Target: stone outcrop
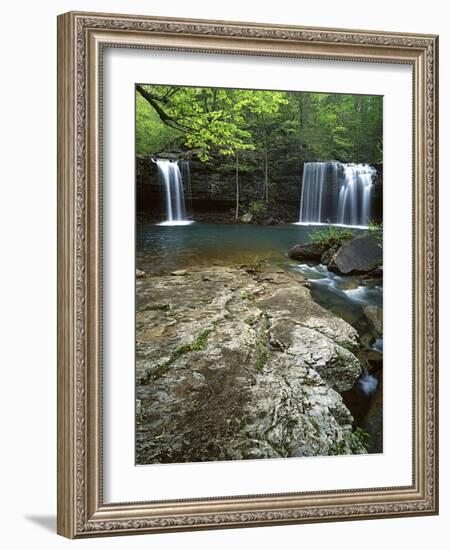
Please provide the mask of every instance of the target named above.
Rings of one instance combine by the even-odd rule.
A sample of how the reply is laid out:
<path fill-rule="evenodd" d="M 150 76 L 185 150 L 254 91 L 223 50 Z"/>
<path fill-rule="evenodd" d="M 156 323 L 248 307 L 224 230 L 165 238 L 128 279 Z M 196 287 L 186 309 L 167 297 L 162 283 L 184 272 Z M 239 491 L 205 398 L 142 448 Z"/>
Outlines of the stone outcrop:
<path fill-rule="evenodd" d="M 352 239 L 341 245 L 328 263 L 328 268 L 343 274 L 362 273 L 367 273 L 377 269 L 383 264 L 383 250 L 381 242 L 371 236 L 363 235 Z"/>
<path fill-rule="evenodd" d="M 300 261 L 308 260 L 312 260 L 319 261 L 324 253 L 327 251 L 326 245 L 320 242 L 310 242 L 312 243 L 300 244 L 293 246 L 289 252 L 289 258 Z"/>
<path fill-rule="evenodd" d="M 358 344 L 356 331 L 344 321 L 325 310 L 313 301 L 300 276 L 276 270 L 262 270 L 243 267 L 211 268 L 201 271 L 190 271 L 182 277 L 150 276 L 138 279 L 136 331 L 137 367 L 137 419 L 136 440 L 138 464 L 323 455 L 365 452 L 364 448 L 352 432 L 352 418 L 339 393 L 351 388 L 361 373 L 361 366 L 353 353 Z"/>

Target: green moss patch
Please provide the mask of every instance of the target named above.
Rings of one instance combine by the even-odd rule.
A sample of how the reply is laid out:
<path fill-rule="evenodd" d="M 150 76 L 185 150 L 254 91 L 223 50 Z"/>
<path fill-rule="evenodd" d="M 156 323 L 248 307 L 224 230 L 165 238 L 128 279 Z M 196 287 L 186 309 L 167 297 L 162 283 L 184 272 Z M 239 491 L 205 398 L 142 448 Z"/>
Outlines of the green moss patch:
<path fill-rule="evenodd" d="M 170 304 L 162 304 L 156 303 L 158 304 L 152 304 L 144 308 L 144 311 L 166 311 L 170 310 Z"/>
<path fill-rule="evenodd" d="M 158 378 L 162 376 L 176 360 L 178 358 L 182 355 L 189 352 L 196 351 L 200 351 L 206 348 L 207 344 L 207 340 L 209 335 L 213 329 L 206 329 L 197 336 L 193 342 L 179 345 L 172 353 L 169 359 L 165 363 L 158 367 L 151 377 L 154 378 Z"/>

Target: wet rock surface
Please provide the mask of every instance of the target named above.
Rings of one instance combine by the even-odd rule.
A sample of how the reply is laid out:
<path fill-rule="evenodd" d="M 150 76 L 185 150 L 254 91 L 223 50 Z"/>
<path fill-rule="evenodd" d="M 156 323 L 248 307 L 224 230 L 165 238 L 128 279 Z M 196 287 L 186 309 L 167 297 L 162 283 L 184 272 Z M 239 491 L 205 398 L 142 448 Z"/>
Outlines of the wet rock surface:
<path fill-rule="evenodd" d="M 343 274 L 358 273 L 367 273 L 375 270 L 383 264 L 383 250 L 380 241 L 370 236 L 364 235 L 352 239 L 344 243 L 333 256 L 328 264 L 328 268 Z"/>
<path fill-rule="evenodd" d="M 289 253 L 289 258 L 300 261 L 307 260 L 320 260 L 323 254 L 327 251 L 327 247 L 325 244 L 318 242 L 313 242 L 309 243 L 303 244 L 298 244 L 292 247 Z"/>
<path fill-rule="evenodd" d="M 363 309 L 365 315 L 375 331 L 377 335 L 382 335 L 383 331 L 383 311 L 381 307 L 373 306 L 365 306 Z"/>
<path fill-rule="evenodd" d="M 368 440 L 364 443 L 374 451 L 379 453 L 383 452 L 383 398 L 382 375 L 380 372 L 379 384 L 376 391 L 370 400 L 368 411 L 362 422 L 362 427 L 368 435 Z"/>
<path fill-rule="evenodd" d="M 352 432 L 353 419 L 339 393 L 350 389 L 361 374 L 361 366 L 354 353 L 358 345 L 357 331 L 348 324 L 314 302 L 301 276 L 280 270 L 241 266 L 237 267 L 215 267 L 200 271 L 189 270 L 182 276 L 158 275 L 137 279 L 136 364 L 137 427 L 136 432 L 137 464 L 183 462 L 359 453 L 365 450 Z"/>

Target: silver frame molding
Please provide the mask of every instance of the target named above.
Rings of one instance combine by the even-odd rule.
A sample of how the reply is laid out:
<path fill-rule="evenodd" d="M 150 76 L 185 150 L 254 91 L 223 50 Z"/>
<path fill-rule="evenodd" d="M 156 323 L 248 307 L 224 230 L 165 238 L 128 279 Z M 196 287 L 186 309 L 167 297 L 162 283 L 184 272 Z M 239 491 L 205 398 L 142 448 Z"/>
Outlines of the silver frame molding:
<path fill-rule="evenodd" d="M 58 533 L 70 538 L 155 532 L 424 515 L 438 514 L 438 408 L 437 305 L 438 197 L 437 186 L 438 36 L 229 22 L 70 12 L 58 17 Z M 102 494 L 102 186 L 101 123 L 102 50 L 104 46 L 234 54 L 410 64 L 413 69 L 413 254 L 414 258 L 413 335 L 413 485 L 406 487 L 245 496 L 154 502 L 128 503 L 104 504 Z"/>

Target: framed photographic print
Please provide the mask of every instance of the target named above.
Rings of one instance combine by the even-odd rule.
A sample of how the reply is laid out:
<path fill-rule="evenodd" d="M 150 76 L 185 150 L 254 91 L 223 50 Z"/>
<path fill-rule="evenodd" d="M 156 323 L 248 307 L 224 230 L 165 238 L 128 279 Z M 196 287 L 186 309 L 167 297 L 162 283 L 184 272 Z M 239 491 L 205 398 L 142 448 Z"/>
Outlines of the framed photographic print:
<path fill-rule="evenodd" d="M 437 36 L 71 12 L 58 17 L 58 261 L 58 532 L 70 538 L 152 532 L 436 514 L 438 510 L 437 454 Z"/>

